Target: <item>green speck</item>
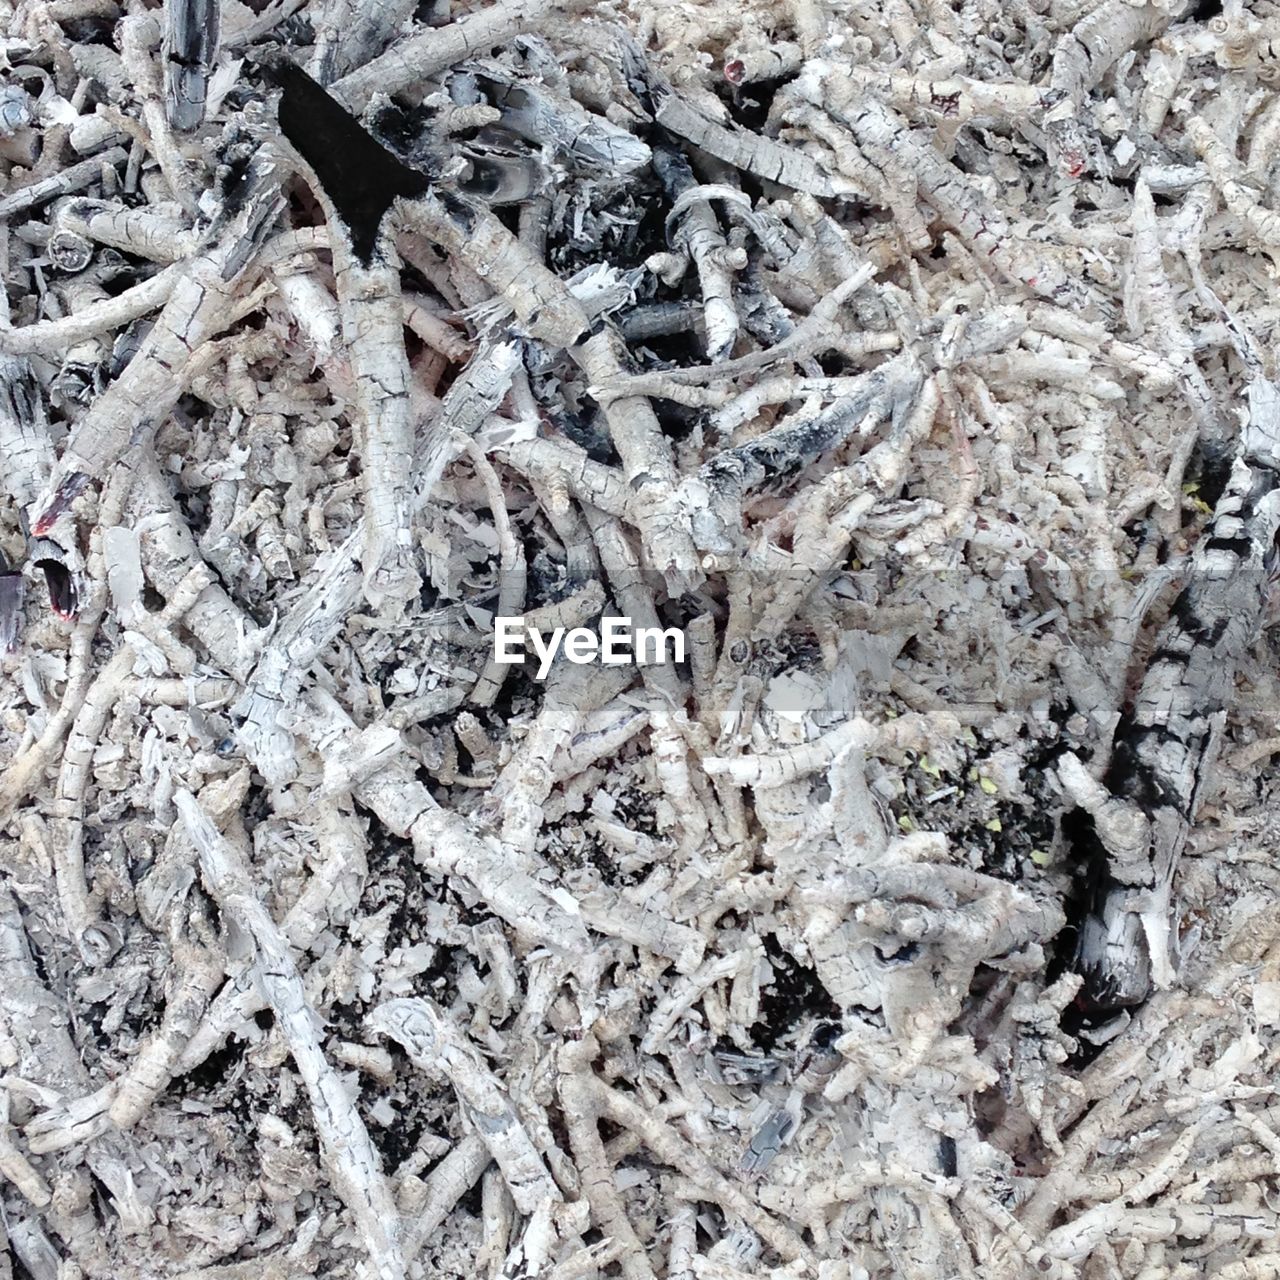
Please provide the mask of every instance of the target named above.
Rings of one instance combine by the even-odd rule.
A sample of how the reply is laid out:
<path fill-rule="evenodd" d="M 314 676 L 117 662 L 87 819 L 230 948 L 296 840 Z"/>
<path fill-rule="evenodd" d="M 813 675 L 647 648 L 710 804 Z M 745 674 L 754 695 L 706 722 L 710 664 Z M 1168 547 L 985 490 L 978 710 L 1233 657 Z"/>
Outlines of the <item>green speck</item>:
<path fill-rule="evenodd" d="M 1198 497 L 1199 486 L 1197 482 L 1182 484 L 1182 493 L 1189 499 L 1188 505 L 1198 512 L 1205 515 L 1212 514 L 1212 508 L 1202 498 Z"/>
<path fill-rule="evenodd" d="M 915 825 L 911 818 L 907 815 L 903 815 L 898 818 L 897 823 L 899 829 L 905 833 L 909 833 L 916 830 Z"/>
<path fill-rule="evenodd" d="M 927 755 L 921 757 L 919 764 L 919 768 L 929 776 L 936 778 L 941 778 L 941 771 L 938 766 L 932 763 Z"/>
<path fill-rule="evenodd" d="M 1037 866 L 1042 868 L 1049 867 L 1051 860 L 1050 855 L 1045 851 L 1038 849 L 1032 849 L 1029 855 L 1032 862 Z"/>
<path fill-rule="evenodd" d="M 991 778 L 984 776 L 980 776 L 978 780 L 981 790 L 988 795 L 995 795 L 998 791 L 998 786 Z"/>
<path fill-rule="evenodd" d="M 999 818 L 994 818 L 983 824 L 986 829 L 997 833 L 1002 831 L 1002 824 Z"/>

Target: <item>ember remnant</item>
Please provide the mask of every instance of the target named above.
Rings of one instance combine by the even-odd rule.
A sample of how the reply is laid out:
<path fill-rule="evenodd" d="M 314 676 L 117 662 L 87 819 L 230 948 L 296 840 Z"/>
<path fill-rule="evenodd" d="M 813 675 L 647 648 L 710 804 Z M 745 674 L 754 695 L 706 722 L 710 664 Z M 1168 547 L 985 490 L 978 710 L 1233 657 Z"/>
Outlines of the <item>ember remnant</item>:
<path fill-rule="evenodd" d="M 1240 1280 L 1280 1276 L 1280 871 L 1280 685 L 1272 627 L 1280 617 L 1280 87 L 1280 9 L 1270 0 L 954 0 L 444 0 L 0 0 L 0 1280 L 1021 1280 Z"/>

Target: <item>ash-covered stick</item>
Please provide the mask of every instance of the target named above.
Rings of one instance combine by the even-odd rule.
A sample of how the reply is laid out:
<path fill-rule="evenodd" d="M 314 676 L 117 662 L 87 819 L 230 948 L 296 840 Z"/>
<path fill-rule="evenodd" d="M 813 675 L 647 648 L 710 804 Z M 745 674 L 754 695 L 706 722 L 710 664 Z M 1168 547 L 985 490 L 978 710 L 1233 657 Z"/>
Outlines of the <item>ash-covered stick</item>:
<path fill-rule="evenodd" d="M 851 196 L 861 194 L 855 184 L 840 176 L 832 176 L 807 153 L 764 135 L 729 128 L 706 117 L 674 91 L 661 93 L 655 113 L 656 122 L 672 133 L 711 155 L 738 169 L 782 186 L 818 197 Z"/>
<path fill-rule="evenodd" d="M 1051 157 L 1065 175 L 1076 179 L 1087 169 L 1094 146 L 1078 119 L 1087 93 L 1102 81 L 1107 72 L 1124 53 L 1158 35 L 1186 6 L 1178 0 L 1167 4 L 1135 4 L 1125 0 L 1105 0 L 1058 40 L 1046 94 L 1046 102 L 1051 104 L 1042 119 L 1051 145 Z"/>
<path fill-rule="evenodd" d="M 194 1032 L 223 973 L 223 962 L 221 957 L 180 939 L 174 948 L 174 978 L 162 1023 L 140 1050 L 124 1075 L 113 1083 L 109 1114 L 111 1122 L 121 1130 L 131 1128 L 138 1123 L 174 1077 L 180 1053 Z"/>
<path fill-rule="evenodd" d="M 342 925 L 357 906 L 367 872 L 367 839 L 362 822 L 329 802 L 322 802 L 314 818 L 315 837 L 323 860 L 280 922 L 280 931 L 298 953 L 306 953 L 326 929 Z M 174 1073 L 183 1075 L 194 1070 L 222 1046 L 230 1035 L 269 1003 L 252 974 L 242 974 L 228 982 L 216 996 L 182 1050 Z"/>
<path fill-rule="evenodd" d="M 616 603 L 632 621 L 632 626 L 648 628 L 656 633 L 662 631 L 650 582 L 618 521 L 595 508 L 586 508 L 585 515 Z M 641 675 L 647 687 L 677 706 L 683 701 L 684 690 L 680 678 L 670 665 L 662 664 L 641 664 Z"/>
<path fill-rule="evenodd" d="M 541 437 L 526 439 L 516 438 L 495 444 L 494 448 L 511 466 L 534 482 L 563 488 L 566 501 L 570 494 L 580 502 L 593 506 L 619 519 L 629 520 L 631 496 L 624 476 L 615 468 L 593 461 L 585 450 L 567 440 Z"/>
<path fill-rule="evenodd" d="M 421 465 L 416 467 L 415 505 L 419 510 L 428 503 L 451 457 L 464 443 L 477 434 L 498 408 L 506 396 L 521 365 L 521 343 L 504 342 L 491 345 L 482 345 L 474 354 L 444 397 L 439 414 L 427 427 L 416 447 Z"/>
<path fill-rule="evenodd" d="M 86 881 L 83 849 L 85 809 L 93 755 L 103 730 L 137 658 L 136 644 L 132 641 L 121 647 L 93 682 L 70 728 L 53 800 L 55 879 L 65 927 L 89 966 L 103 965 L 120 943 L 119 929 L 102 919 L 98 896 L 90 893 Z M 202 564 L 191 570 L 174 590 L 156 621 L 163 630 L 174 627 L 210 582 L 210 571 Z"/>
<path fill-rule="evenodd" d="M 455 253 L 509 298 L 517 314 L 535 337 L 564 346 L 576 340 L 585 326 L 585 316 L 567 289 L 486 211 L 429 190 L 427 176 L 405 166 L 378 143 L 322 89 L 296 67 L 281 62 L 271 72 L 284 86 L 279 112 L 283 131 L 315 172 L 317 190 L 328 211 L 330 223 L 344 229 L 333 243 L 343 327 L 364 427 L 363 446 L 367 506 L 363 561 L 370 598 L 407 599 L 417 588 L 417 575 L 412 563 L 411 507 L 412 445 L 402 315 L 392 213 Z"/>
<path fill-rule="evenodd" d="M 47 485 L 54 468 L 53 446 L 49 434 L 44 398 L 27 358 L 0 355 L 0 457 L 4 461 L 2 483 L 5 491 L 29 520 L 34 520 L 36 501 Z M 0 341 L 11 334 L 13 330 L 3 329 L 0 333 Z"/>
<path fill-rule="evenodd" d="M 6 886 L 0 886 L 0 1026 L 11 1080 L 15 1077 L 56 1095 L 81 1096 L 89 1091 L 89 1076 L 69 1029 L 63 1001 L 51 995 L 38 969 L 18 903 Z M 84 1161 L 110 1192 L 122 1219 L 136 1223 L 149 1219 L 136 1188 L 142 1164 L 127 1137 L 109 1135 L 92 1144 L 84 1151 Z"/>
<path fill-rule="evenodd" d="M 562 1198 L 501 1082 L 487 1069 L 480 1054 L 443 1010 L 427 998 L 391 1000 L 377 1007 L 366 1020 L 369 1028 L 398 1042 L 418 1068 L 432 1075 L 443 1075 L 450 1081 L 466 1114 L 501 1169 L 518 1212 L 528 1215 Z"/>
<path fill-rule="evenodd" d="M 334 95 L 352 110 L 361 112 L 375 94 L 392 95 L 447 68 L 505 42 L 521 32 L 535 29 L 548 15 L 558 10 L 569 14 L 587 6 L 588 0 L 502 0 L 498 3 L 468 15 L 442 29 L 429 29 L 395 43 L 390 49 L 333 83 Z"/>
<path fill-rule="evenodd" d="M 362 560 L 366 593 L 372 603 L 405 601 L 417 593 L 419 579 L 414 563 L 410 512 L 413 444 L 403 309 L 400 294 L 400 263 L 396 254 L 391 213 L 397 199 L 422 195 L 428 189 L 426 176 L 408 168 L 370 136 L 332 97 L 296 66 L 281 61 L 270 68 L 271 75 L 284 86 L 277 111 L 282 132 L 313 172 L 312 185 L 327 214 L 345 349 L 354 382 L 366 503 Z"/>
<path fill-rule="evenodd" d="M 883 748 L 929 750 L 931 744 L 945 741 L 959 730 L 958 722 L 947 712 L 932 714 L 907 713 L 877 727 L 860 717 L 851 718 L 812 740 L 771 754 L 730 757 L 707 757 L 701 763 L 708 774 L 726 775 L 739 785 L 759 787 L 778 786 L 810 773 L 825 769 L 845 751 L 872 751 Z"/>
<path fill-rule="evenodd" d="M 12 653 L 17 649 L 23 621 L 24 581 L 20 570 L 13 569 L 5 556 L 0 551 L 0 654 Z"/>
<path fill-rule="evenodd" d="M 603 405 L 610 436 L 622 462 L 622 468 L 632 493 L 630 520 L 639 529 L 648 563 L 664 575 L 669 588 L 677 592 L 690 589 L 701 579 L 700 556 L 692 536 L 691 521 L 677 494 L 679 477 L 672 449 L 647 398 L 625 392 Z M 591 384 L 619 380 L 623 370 L 621 341 L 609 331 L 600 331 L 573 348 L 572 354 Z"/>
<path fill-rule="evenodd" d="M 194 569 L 204 565 L 194 538 L 178 510 L 153 460 L 146 462 L 134 493 L 139 520 L 141 562 L 147 581 L 169 599 Z M 241 682 L 250 671 L 263 639 L 258 628 L 209 573 L 210 582 L 191 605 L 183 619 L 184 628 L 195 637 L 211 661 Z"/>
<path fill-rule="evenodd" d="M 301 595 L 294 602 L 272 642 L 262 652 L 234 709 L 243 719 L 236 735 L 245 753 L 272 786 L 283 786 L 297 776 L 298 764 L 292 732 L 282 714 L 301 693 L 308 670 L 333 639 L 360 598 L 361 581 L 355 557 L 362 540 L 363 525 L 341 545 L 314 566 Z"/>
<path fill-rule="evenodd" d="M 200 236 L 176 204 L 154 208 L 130 208 L 122 204 L 86 198 L 79 198 L 59 203 L 55 210 L 54 225 L 58 230 L 156 262 L 167 264 L 188 259 L 198 248 Z"/>
<path fill-rule="evenodd" d="M 198 128 L 204 119 L 209 79 L 217 60 L 220 23 L 220 8 L 217 0 L 166 0 L 163 51 L 165 105 L 168 122 L 173 129 L 186 132 Z"/>
<path fill-rule="evenodd" d="M 490 796 L 502 816 L 501 835 L 505 845 L 532 855 L 543 820 L 542 806 L 553 791 L 555 780 L 552 764 L 557 751 L 567 746 L 589 712 L 597 709 L 631 683 L 631 673 L 618 670 L 602 670 L 559 664 L 548 679 L 542 705 L 522 743 L 498 776 Z"/>
<path fill-rule="evenodd" d="M 655 1272 L 627 1214 L 623 1199 L 615 1184 L 616 1177 L 599 1133 L 600 1107 L 590 1087 L 590 1067 L 581 1046 L 566 1043 L 559 1055 L 557 1089 L 571 1148 L 582 1184 L 582 1195 L 590 1206 L 594 1224 L 622 1247 L 619 1265 L 624 1280 L 655 1280 Z"/>
<path fill-rule="evenodd" d="M 1082 303 L 1088 300 L 1088 290 L 1079 279 L 1073 279 L 1057 247 L 1018 239 L 1004 214 L 972 186 L 965 174 L 893 111 L 868 94 L 859 93 L 832 64 L 814 59 L 797 79 L 797 90 L 806 100 L 832 114 L 849 128 L 852 140 L 874 164 L 877 152 L 888 158 L 892 170 L 913 181 L 921 197 L 968 244 L 1012 283 L 1023 285 L 1040 296 L 1059 303 Z"/>
<path fill-rule="evenodd" d="M 839 74 L 858 88 L 869 91 L 896 108 L 920 113 L 930 118 L 961 123 L 977 117 L 1016 119 L 1025 118 L 1046 103 L 1046 90 L 1017 81 L 991 82 L 960 75 L 936 79 L 916 73 L 858 65 L 841 67 Z"/>
<path fill-rule="evenodd" d="M 499 545 L 499 592 L 494 613 L 499 617 L 511 617 L 524 610 L 527 564 L 523 548 L 515 536 L 500 479 L 480 447 L 472 439 L 466 439 L 464 448 L 486 491 Z M 509 668 L 491 655 L 470 694 L 470 702 L 482 706 L 492 706 L 500 692 Z"/>
<path fill-rule="evenodd" d="M 7 1091 L 0 1094 L 0 1174 L 17 1189 L 37 1210 L 50 1204 L 52 1192 L 45 1178 L 32 1164 L 16 1142 L 9 1124 L 10 1100 Z"/>
<path fill-rule="evenodd" d="M 861 429 L 914 401 L 924 378 L 919 364 L 908 352 L 894 357 L 873 371 L 860 377 L 856 391 L 841 397 L 827 410 L 815 418 L 787 420 L 769 432 L 745 444 L 713 456 L 701 469 L 701 478 L 715 498 L 723 502 L 730 494 L 735 499 L 766 484 L 776 484 L 799 477 L 807 463 L 846 440 L 857 429 Z"/>
<path fill-rule="evenodd" d="M 738 335 L 739 322 L 733 299 L 732 271 L 746 266 L 745 250 L 731 251 L 709 202 L 697 195 L 696 182 L 687 160 L 672 148 L 660 146 L 654 152 L 655 167 L 674 206 L 667 220 L 672 243 L 689 256 L 695 266 L 702 287 L 707 356 L 714 363 L 730 356 Z"/>
<path fill-rule="evenodd" d="M 405 230 L 419 232 L 474 271 L 511 305 L 524 331 L 537 340 L 559 347 L 571 347 L 587 328 L 587 316 L 566 285 L 489 211 L 447 192 L 429 192 L 419 198 L 405 201 L 399 211 Z"/>
<path fill-rule="evenodd" d="M 199 210 L 195 181 L 170 126 L 164 103 L 165 89 L 153 56 L 153 49 L 164 37 L 159 25 L 148 13 L 134 13 L 122 20 L 119 29 L 120 48 L 125 68 L 141 108 L 141 125 L 130 130 L 152 156 L 159 168 L 171 198 L 177 200 L 188 214 L 194 218 Z M 128 130 L 131 122 L 125 117 L 119 121 Z"/>
<path fill-rule="evenodd" d="M 480 1137 L 475 1134 L 469 1134 L 459 1140 L 449 1153 L 434 1167 L 422 1186 L 420 1197 L 412 1203 L 411 1214 L 416 1216 L 407 1226 L 404 1253 L 407 1262 L 412 1262 L 428 1240 L 433 1237 L 461 1198 L 471 1189 L 486 1167 L 491 1164 L 492 1156 Z"/>
<path fill-rule="evenodd" d="M 555 896 L 544 889 L 532 873 L 538 868 L 533 859 L 515 859 L 514 852 L 478 835 L 463 816 L 440 807 L 404 760 L 394 760 L 357 784 L 353 793 L 360 803 L 372 809 L 388 829 L 413 841 L 418 861 L 429 874 L 468 880 L 494 913 L 512 925 L 518 933 L 568 955 L 583 955 L 589 950 L 587 933 L 577 916 L 557 903 Z M 332 698 L 315 690 L 310 700 L 314 714 L 298 728 L 323 753 L 353 736 L 354 724 Z"/>
<path fill-rule="evenodd" d="M 40 321 L 14 329 L 0 330 L 0 350 L 15 355 L 51 355 L 65 351 L 73 345 L 121 327 L 163 306 L 170 298 L 184 271 L 184 264 L 176 264 L 113 297 L 107 297 L 62 317 Z"/>
<path fill-rule="evenodd" d="M 0 200 L 0 221 L 11 219 L 14 215 L 46 203 L 58 197 L 87 187 L 100 178 L 105 170 L 112 168 L 128 158 L 124 148 L 114 147 L 106 151 L 64 169 L 53 176 L 34 183 Z"/>
<path fill-rule="evenodd" d="M 298 764 L 291 731 L 280 715 L 302 691 L 310 667 L 338 634 L 361 597 L 361 576 L 356 554 L 368 541 L 366 515 L 340 547 L 317 560 L 271 643 L 264 648 L 248 679 L 236 709 L 245 719 L 236 734 L 247 756 L 274 786 L 284 785 L 296 775 Z M 517 344 L 506 343 L 478 352 L 447 394 L 437 417 L 419 443 L 413 473 L 419 482 L 411 494 L 411 515 L 426 505 L 447 463 L 452 432 L 468 437 L 504 397 L 519 356 Z"/>
<path fill-rule="evenodd" d="M 281 204 L 271 170 L 261 159 L 229 155 L 223 192 L 223 206 L 202 253 L 188 264 L 156 323 L 127 368 L 79 421 L 41 502 L 33 532 L 45 533 L 90 482 L 104 479 L 108 470 L 134 448 L 144 451 L 183 391 L 182 373 L 194 349 L 218 331 L 233 311 L 239 285 Z"/>
<path fill-rule="evenodd" d="M 834 349 L 847 337 L 847 329 L 841 317 L 842 308 L 875 276 L 875 267 L 863 263 L 815 302 L 810 313 L 777 342 L 765 349 L 716 364 L 696 365 L 650 373 L 628 374 L 620 368 L 609 375 L 607 380 L 590 388 L 592 394 L 605 403 L 619 396 L 666 396 L 673 387 L 700 387 L 704 384 L 726 383 L 785 361 L 797 363 Z"/>
<path fill-rule="evenodd" d="M 238 850 L 220 834 L 191 793 L 179 790 L 173 799 L 199 853 L 203 879 L 219 907 L 254 942 L 258 975 L 309 1095 L 323 1157 L 338 1193 L 354 1217 L 378 1280 L 402 1280 L 404 1269 L 399 1218 L 375 1148 L 364 1123 L 334 1067 L 326 1060 L 317 1028 L 317 1021 L 286 941 L 259 898 Z"/>
<path fill-rule="evenodd" d="M 320 83 L 329 84 L 338 75 L 363 66 L 385 49 L 389 41 L 414 10 L 414 4 L 405 0 L 377 0 L 373 3 L 360 4 L 352 0 L 326 0 L 312 18 L 317 33 L 309 67 Z"/>
<path fill-rule="evenodd" d="M 1248 390 L 1248 419 L 1228 484 L 1192 556 L 1189 579 L 1160 634 L 1131 711 L 1122 714 L 1102 787 L 1090 782 L 1079 765 L 1068 762 L 1062 781 L 1093 818 L 1096 844 L 1083 850 L 1100 873 L 1092 886 L 1088 914 L 1080 930 L 1075 963 L 1086 979 L 1082 997 L 1089 1009 L 1102 1012 L 1142 1003 L 1153 985 L 1166 988 L 1174 979 L 1177 940 L 1172 898 L 1173 881 L 1190 828 L 1208 787 L 1234 691 L 1236 669 L 1260 633 L 1277 564 L 1277 534 L 1280 529 L 1280 387 L 1256 370 Z"/>
<path fill-rule="evenodd" d="M 565 1100 L 566 1107 L 590 1108 L 587 1119 L 593 1127 L 604 1117 L 630 1131 L 658 1160 L 680 1170 L 710 1194 L 723 1210 L 743 1220 L 786 1260 L 808 1262 L 813 1258 L 810 1248 L 791 1227 L 782 1223 L 759 1207 L 736 1183 L 725 1177 L 705 1155 L 675 1131 L 672 1126 L 640 1105 L 635 1098 L 609 1086 L 595 1074 L 578 1046 L 566 1045 L 560 1059 L 565 1092 L 573 1091 Z"/>

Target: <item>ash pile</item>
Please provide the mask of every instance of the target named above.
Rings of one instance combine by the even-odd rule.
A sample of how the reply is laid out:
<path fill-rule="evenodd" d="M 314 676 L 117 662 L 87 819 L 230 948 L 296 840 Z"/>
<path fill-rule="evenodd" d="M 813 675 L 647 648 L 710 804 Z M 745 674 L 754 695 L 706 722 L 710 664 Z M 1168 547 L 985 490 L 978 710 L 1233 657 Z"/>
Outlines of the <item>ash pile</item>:
<path fill-rule="evenodd" d="M 454 12 L 448 1 L 4 0 L 0 15 L 0 1066 L 0 1280 L 489 1277 L 493 1280 L 906 1280 L 1277 1276 L 1280 1018 L 1275 798 L 1280 706 L 1272 643 L 1280 504 L 1275 282 L 1280 233 L 1280 7 L 1113 0 L 789 0 L 784 4 L 515 0 Z M 614 619 L 676 643 L 651 661 L 504 661 L 497 626 L 564 639 Z"/>

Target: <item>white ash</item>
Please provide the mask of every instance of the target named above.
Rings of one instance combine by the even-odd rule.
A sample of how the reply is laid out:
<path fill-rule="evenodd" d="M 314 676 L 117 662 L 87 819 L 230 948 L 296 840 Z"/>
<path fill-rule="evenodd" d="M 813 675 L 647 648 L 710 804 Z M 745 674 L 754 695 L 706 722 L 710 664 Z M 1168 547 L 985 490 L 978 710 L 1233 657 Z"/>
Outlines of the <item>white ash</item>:
<path fill-rule="evenodd" d="M 0 0 L 0 1194 L 1 1280 L 476 1277 L 854 1280 L 1050 1277 L 1238 1280 L 1279 1275 L 1280 874 L 1274 866 L 1280 683 L 1274 671 L 1280 442 L 1275 290 L 1280 233 L 1280 10 L 1270 1 L 925 0 L 717 2 L 513 0 L 462 12 L 447 3 Z M 603 614 L 684 631 L 687 662 L 629 668 L 554 663 L 545 681 L 494 660 L 494 617 L 545 630 L 596 625 Z"/>

